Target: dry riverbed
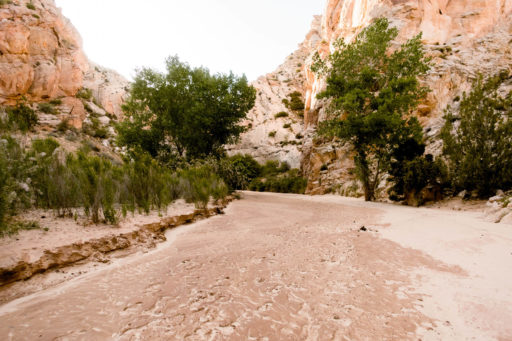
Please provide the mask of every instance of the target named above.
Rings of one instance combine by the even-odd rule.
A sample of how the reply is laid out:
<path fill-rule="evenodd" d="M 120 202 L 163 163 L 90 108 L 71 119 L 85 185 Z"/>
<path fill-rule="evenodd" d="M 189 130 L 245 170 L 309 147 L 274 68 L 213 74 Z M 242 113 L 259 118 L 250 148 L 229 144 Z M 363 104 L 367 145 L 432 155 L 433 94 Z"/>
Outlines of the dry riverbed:
<path fill-rule="evenodd" d="M 56 285 L 50 285 L 0 306 L 0 340 L 156 340 L 160 339 L 221 340 L 469 340 L 512 340 L 512 225 L 485 222 L 481 213 L 397 206 L 331 196 L 314 197 L 246 192 L 243 200 L 231 203 L 224 214 L 167 231 L 165 241 L 152 250 L 139 252 L 87 271 Z"/>
<path fill-rule="evenodd" d="M 17 234 L 0 239 L 0 304 L 55 285 L 88 272 L 102 264 L 109 263 L 114 258 L 120 258 L 139 252 L 146 252 L 165 240 L 165 230 L 173 228 L 221 213 L 232 198 L 228 198 L 224 203 L 212 203 L 205 209 L 198 210 L 193 204 L 189 204 L 182 200 L 177 201 L 162 211 L 154 211 L 149 214 L 131 213 L 116 225 L 91 224 L 87 219 L 57 218 L 51 211 L 29 211 L 19 218 L 28 221 L 35 221 L 40 225 L 40 229 L 22 231 Z"/>

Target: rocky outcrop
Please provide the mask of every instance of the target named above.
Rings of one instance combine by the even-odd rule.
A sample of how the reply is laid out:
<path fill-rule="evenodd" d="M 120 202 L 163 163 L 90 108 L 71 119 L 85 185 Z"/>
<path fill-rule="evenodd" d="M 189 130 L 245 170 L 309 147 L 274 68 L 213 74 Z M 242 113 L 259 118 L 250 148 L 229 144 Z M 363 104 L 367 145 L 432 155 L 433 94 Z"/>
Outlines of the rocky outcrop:
<path fill-rule="evenodd" d="M 84 88 L 91 89 L 93 97 L 94 97 L 99 105 L 107 112 L 119 117 L 122 115 L 122 111 L 121 107 L 126 97 L 129 90 L 129 82 L 122 76 L 113 70 L 108 69 L 91 62 L 88 72 L 85 73 L 83 84 Z"/>
<path fill-rule="evenodd" d="M 292 110 L 286 106 L 283 100 L 289 100 L 291 93 L 299 92 L 303 100 L 306 95 L 304 85 L 306 81 L 305 77 L 306 61 L 311 51 L 315 49 L 320 41 L 321 16 L 314 18 L 311 30 L 295 52 L 288 56 L 284 63 L 273 72 L 259 78 L 251 84 L 257 89 L 257 96 L 255 106 L 248 114 L 248 119 L 243 123 L 249 130 L 242 135 L 239 143 L 227 149 L 230 154 L 242 153 L 251 155 L 261 162 L 269 160 L 277 160 L 288 163 L 292 168 L 299 168 L 302 155 L 303 131 L 304 127 L 302 113 Z M 284 112 L 289 116 L 275 117 L 280 112 Z"/>
<path fill-rule="evenodd" d="M 109 114 L 121 115 L 120 106 L 126 91 L 127 81 L 117 74 L 102 69 L 90 63 L 82 49 L 82 41 L 77 31 L 56 6 L 53 0 L 20 0 L 1 5 L 0 10 L 0 105 L 11 105 L 23 98 L 30 102 L 43 102 L 57 98 L 64 99 L 65 110 L 70 114 L 72 120 L 83 120 L 87 115 L 85 109 L 68 98 L 74 98 L 79 90 L 83 88 L 91 89 L 96 99 Z M 78 122 L 74 126 L 81 126 Z"/>

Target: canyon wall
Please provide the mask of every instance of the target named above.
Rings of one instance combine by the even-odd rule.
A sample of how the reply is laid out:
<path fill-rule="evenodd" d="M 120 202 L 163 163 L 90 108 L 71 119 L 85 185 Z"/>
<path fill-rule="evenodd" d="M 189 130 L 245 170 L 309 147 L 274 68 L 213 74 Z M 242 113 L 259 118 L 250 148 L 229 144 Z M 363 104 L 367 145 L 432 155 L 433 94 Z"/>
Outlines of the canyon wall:
<path fill-rule="evenodd" d="M 309 181 L 308 193 L 319 194 L 330 192 L 338 192 L 351 195 L 358 193 L 357 184 L 354 180 L 353 167 L 347 147 L 326 143 L 315 143 L 313 137 L 316 124 L 325 118 L 325 103 L 316 99 L 317 94 L 326 86 L 324 82 L 308 69 L 312 62 L 312 56 L 317 52 L 324 57 L 331 51 L 333 43 L 339 38 L 349 42 L 365 27 L 378 17 L 387 17 L 393 26 L 399 29 L 398 44 L 420 33 L 428 55 L 432 57 L 434 66 L 423 80 L 432 90 L 425 101 L 420 104 L 416 113 L 423 126 L 427 144 L 427 152 L 437 154 L 441 152 L 442 145 L 439 135 L 443 122 L 443 112 L 448 105 L 456 109 L 464 91 L 468 91 L 477 74 L 492 75 L 503 69 L 512 70 L 512 0 L 497 0 L 491 1 L 469 0 L 328 0 L 322 20 L 321 36 L 322 42 L 311 53 L 307 60 L 305 91 L 305 134 L 308 138 L 304 142 L 302 160 L 302 168 Z"/>
<path fill-rule="evenodd" d="M 323 57 L 329 54 L 335 41 L 342 38 L 348 43 L 376 18 L 387 17 L 393 26 L 399 28 L 399 36 L 396 43 L 400 43 L 422 32 L 426 53 L 433 58 L 433 68 L 423 80 L 432 90 L 425 101 L 420 104 L 416 113 L 424 128 L 428 152 L 439 154 L 442 146 L 439 135 L 443 122 L 442 115 L 448 104 L 456 109 L 464 91 L 468 91 L 477 74 L 491 75 L 502 69 L 512 69 L 512 0 L 458 0 L 328 0 L 322 17 L 315 18 L 312 31 L 300 47 L 300 59 L 305 61 L 294 87 L 304 95 L 305 109 L 300 144 L 293 152 L 293 160 L 300 158 L 302 171 L 308 179 L 308 193 L 315 194 L 334 192 L 350 195 L 356 195 L 361 192 L 353 174 L 353 164 L 349 149 L 345 146 L 322 142 L 314 138 L 317 123 L 325 118 L 325 102 L 317 99 L 317 94 L 325 88 L 325 82 L 310 70 L 313 55 L 317 52 Z M 258 133 L 259 129 L 275 129 L 276 124 L 271 120 L 271 115 L 278 110 L 276 100 L 270 96 L 258 96 L 258 104 L 251 116 L 268 120 L 266 124 L 256 125 L 246 136 L 258 135 L 258 139 L 245 138 L 242 150 L 254 155 L 264 146 L 271 144 L 264 132 Z M 261 78 L 254 84 L 263 94 L 282 93 L 287 84 L 280 77 L 274 77 L 282 70 L 283 66 L 274 73 Z M 290 153 L 273 143 L 272 152 L 259 154 L 260 159 L 273 158 L 288 162 Z"/>
<path fill-rule="evenodd" d="M 306 94 L 304 89 L 306 70 L 306 62 L 312 51 L 316 49 L 321 40 L 321 16 L 315 16 L 310 31 L 306 36 L 305 40 L 299 45 L 297 50 L 287 57 L 284 63 L 273 72 L 259 78 L 251 84 L 257 89 L 257 96 L 254 108 L 249 112 L 243 124 L 247 127 L 247 132 L 242 135 L 238 144 L 227 147 L 230 155 L 239 153 L 251 155 L 261 162 L 269 160 L 277 160 L 288 163 L 292 168 L 299 168 L 302 160 L 302 147 L 304 128 L 303 111 L 295 111 L 286 106 L 283 100 L 289 100 L 292 93 L 299 92 L 302 99 Z M 286 116 L 279 117 L 278 113 L 286 113 Z"/>
<path fill-rule="evenodd" d="M 117 116 L 121 115 L 121 105 L 129 83 L 121 76 L 110 70 L 105 69 L 91 63 L 83 52 L 81 37 L 71 23 L 65 18 L 52 0 L 14 0 L 0 5 L 0 105 L 12 105 L 23 99 L 30 103 L 46 102 L 57 98 L 62 101 L 61 110 L 69 114 L 72 124 L 79 128 L 86 118 L 87 113 L 82 102 L 75 97 L 82 88 L 90 89 L 98 106 L 105 112 Z"/>

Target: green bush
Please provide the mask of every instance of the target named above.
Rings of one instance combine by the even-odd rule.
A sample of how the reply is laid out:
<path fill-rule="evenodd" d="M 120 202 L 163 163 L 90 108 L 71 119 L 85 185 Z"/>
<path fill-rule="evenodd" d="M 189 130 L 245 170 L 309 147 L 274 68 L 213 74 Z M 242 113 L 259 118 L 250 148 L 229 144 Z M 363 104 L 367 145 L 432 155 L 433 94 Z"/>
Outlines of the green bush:
<path fill-rule="evenodd" d="M 198 208 L 205 209 L 211 197 L 216 200 L 224 198 L 228 193 L 228 188 L 222 179 L 212 172 L 210 168 L 205 166 L 195 167 L 180 171 L 178 174 L 180 178 L 180 187 L 184 199 L 188 202 L 194 202 Z"/>
<path fill-rule="evenodd" d="M 1 128 L 4 130 L 8 129 L 13 130 L 19 130 L 25 132 L 33 129 L 38 123 L 38 118 L 34 110 L 21 101 L 17 106 L 13 107 L 6 108 L 7 118 L 3 118 L 3 123 Z"/>
<path fill-rule="evenodd" d="M 293 111 L 299 111 L 304 110 L 305 106 L 304 102 L 302 99 L 302 95 L 300 92 L 296 91 L 289 94 L 288 95 L 289 99 L 283 99 L 283 104 L 289 109 Z"/>
<path fill-rule="evenodd" d="M 222 159 L 218 164 L 215 171 L 224 181 L 231 190 L 246 190 L 252 180 L 260 176 L 261 171 L 261 167 L 255 159 L 248 155 L 242 155 L 238 154 L 231 157 Z"/>
<path fill-rule="evenodd" d="M 41 103 L 38 105 L 38 109 L 42 112 L 43 112 L 47 114 L 56 115 L 58 114 L 58 112 L 52 103 Z"/>
<path fill-rule="evenodd" d="M 91 217 L 92 221 L 96 223 L 100 222 L 101 213 L 106 221 L 113 224 L 117 221 L 116 210 L 114 206 L 117 198 L 117 180 L 115 177 L 115 170 L 113 164 L 109 161 L 96 156 L 91 156 L 83 151 L 79 151 L 76 156 L 72 155 L 68 156 L 67 165 L 71 172 L 77 179 L 80 186 L 81 203 L 84 208 L 87 215 Z"/>
<path fill-rule="evenodd" d="M 415 198 L 416 205 L 422 205 L 424 199 L 420 195 L 421 191 L 428 187 L 436 190 L 440 193 L 446 185 L 446 178 L 447 178 L 445 166 L 441 159 L 434 160 L 432 155 L 428 154 L 426 155 L 419 155 L 409 160 L 404 160 L 399 167 L 392 169 L 389 180 L 395 184 L 388 190 L 389 198 L 394 201 L 398 201 L 407 200 L 407 198 Z"/>
<path fill-rule="evenodd" d="M 138 211 L 148 213 L 153 209 L 163 209 L 178 198 L 183 198 L 201 208 L 205 208 L 211 198 L 218 200 L 224 198 L 228 193 L 228 188 L 222 179 L 207 166 L 190 167 L 176 172 L 161 165 L 145 153 L 133 153 L 123 164 L 118 164 L 106 158 L 94 155 L 85 147 L 72 154 L 66 154 L 54 139 L 34 140 L 30 149 L 24 150 L 12 137 L 1 137 L 0 142 L 0 234 L 19 225 L 10 218 L 25 209 L 34 208 L 52 209 L 60 216 L 71 216 L 84 209 L 85 214 L 95 223 L 104 222 L 112 224 L 117 222 L 121 214 Z"/>
<path fill-rule="evenodd" d="M 285 193 L 293 193 L 304 194 L 307 184 L 307 180 L 299 175 L 299 169 L 290 169 L 289 163 L 271 160 L 268 161 L 261 167 L 260 176 L 252 181 L 249 185 L 249 189 L 253 191 Z"/>
<path fill-rule="evenodd" d="M 286 112 L 282 111 L 274 115 L 274 116 L 276 119 L 286 117 L 287 117 L 290 115 Z"/>
<path fill-rule="evenodd" d="M 273 160 L 268 160 L 262 167 L 261 172 L 261 176 L 263 177 L 267 177 L 277 175 L 283 173 L 284 173 L 290 170 L 290 167 L 288 163 L 284 162 L 280 163 L 279 161 Z"/>
<path fill-rule="evenodd" d="M 10 177 L 9 177 L 7 161 L 3 154 L 3 150 L 0 150 L 0 211 L 0 230 L 2 230 L 6 222 L 8 216 L 10 212 L 10 187 L 12 186 L 10 182 Z"/>
<path fill-rule="evenodd" d="M 272 131 L 270 132 L 269 132 L 268 136 L 272 138 L 276 136 L 277 132 L 276 131 Z"/>
<path fill-rule="evenodd" d="M 512 187 L 512 91 L 505 95 L 500 95 L 499 89 L 503 83 L 509 79 L 509 71 L 504 71 L 485 80 L 481 74 L 473 84 L 471 92 L 463 95 L 460 105 L 458 114 L 453 113 L 451 108 L 447 108 L 445 118 L 446 122 L 442 130 L 442 136 L 444 144 L 443 152 L 447 159 L 452 184 L 456 191 L 464 190 L 475 191 L 483 198 L 493 195 L 499 189 L 505 190 Z"/>
<path fill-rule="evenodd" d="M 16 214 L 20 209 L 24 209 L 30 205 L 30 197 L 28 191 L 27 192 L 30 166 L 22 149 L 16 140 L 8 136 L 2 136 L 0 139 L 0 230 L 4 230 L 8 227 L 10 218 Z"/>
<path fill-rule="evenodd" d="M 49 102 L 50 104 L 55 106 L 62 105 L 62 103 L 63 103 L 61 99 L 54 99 Z"/>
<path fill-rule="evenodd" d="M 78 98 L 86 100 L 91 100 L 93 96 L 92 94 L 92 90 L 91 89 L 83 88 L 76 93 L 75 97 Z"/>
<path fill-rule="evenodd" d="M 259 178 L 253 181 L 250 185 L 250 190 L 263 192 L 290 193 L 304 194 L 307 186 L 307 180 L 299 175 L 299 170 L 293 169 L 281 175 L 276 175 L 264 178 Z"/>
<path fill-rule="evenodd" d="M 82 130 L 84 133 L 90 136 L 102 139 L 104 139 L 108 137 L 108 131 L 106 127 L 102 126 L 98 118 L 94 117 L 91 116 L 90 119 L 91 123 L 83 125 Z"/>
<path fill-rule="evenodd" d="M 11 221 L 2 228 L 0 226 L 0 237 L 3 237 L 7 235 L 14 235 L 18 233 L 23 230 L 30 230 L 39 229 L 41 228 L 38 222 L 32 221 Z"/>
<path fill-rule="evenodd" d="M 32 4 L 34 3 L 29 2 L 31 3 L 27 3 L 26 6 L 27 8 L 32 10 L 36 10 L 36 7 Z"/>
<path fill-rule="evenodd" d="M 57 129 L 58 131 L 63 133 L 71 129 L 71 125 L 69 123 L 69 119 L 64 119 L 57 125 Z"/>

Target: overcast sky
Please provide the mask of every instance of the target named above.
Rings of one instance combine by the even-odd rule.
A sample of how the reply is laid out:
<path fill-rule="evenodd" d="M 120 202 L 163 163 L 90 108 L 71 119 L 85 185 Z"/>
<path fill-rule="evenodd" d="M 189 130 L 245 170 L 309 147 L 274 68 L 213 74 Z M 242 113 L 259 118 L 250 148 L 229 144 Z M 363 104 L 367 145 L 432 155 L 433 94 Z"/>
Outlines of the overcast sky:
<path fill-rule="evenodd" d="M 176 55 L 193 66 L 206 66 L 213 72 L 233 72 L 239 75 L 245 73 L 250 80 L 272 71 L 283 62 L 286 56 L 295 50 L 309 30 L 314 15 L 322 13 L 326 0 L 137 0 L 56 0 L 57 5 L 62 8 L 64 15 L 70 19 L 83 38 L 85 52 L 92 61 L 115 70 L 129 78 L 133 77 L 135 68 L 144 66 L 162 69 L 167 56 Z"/>

